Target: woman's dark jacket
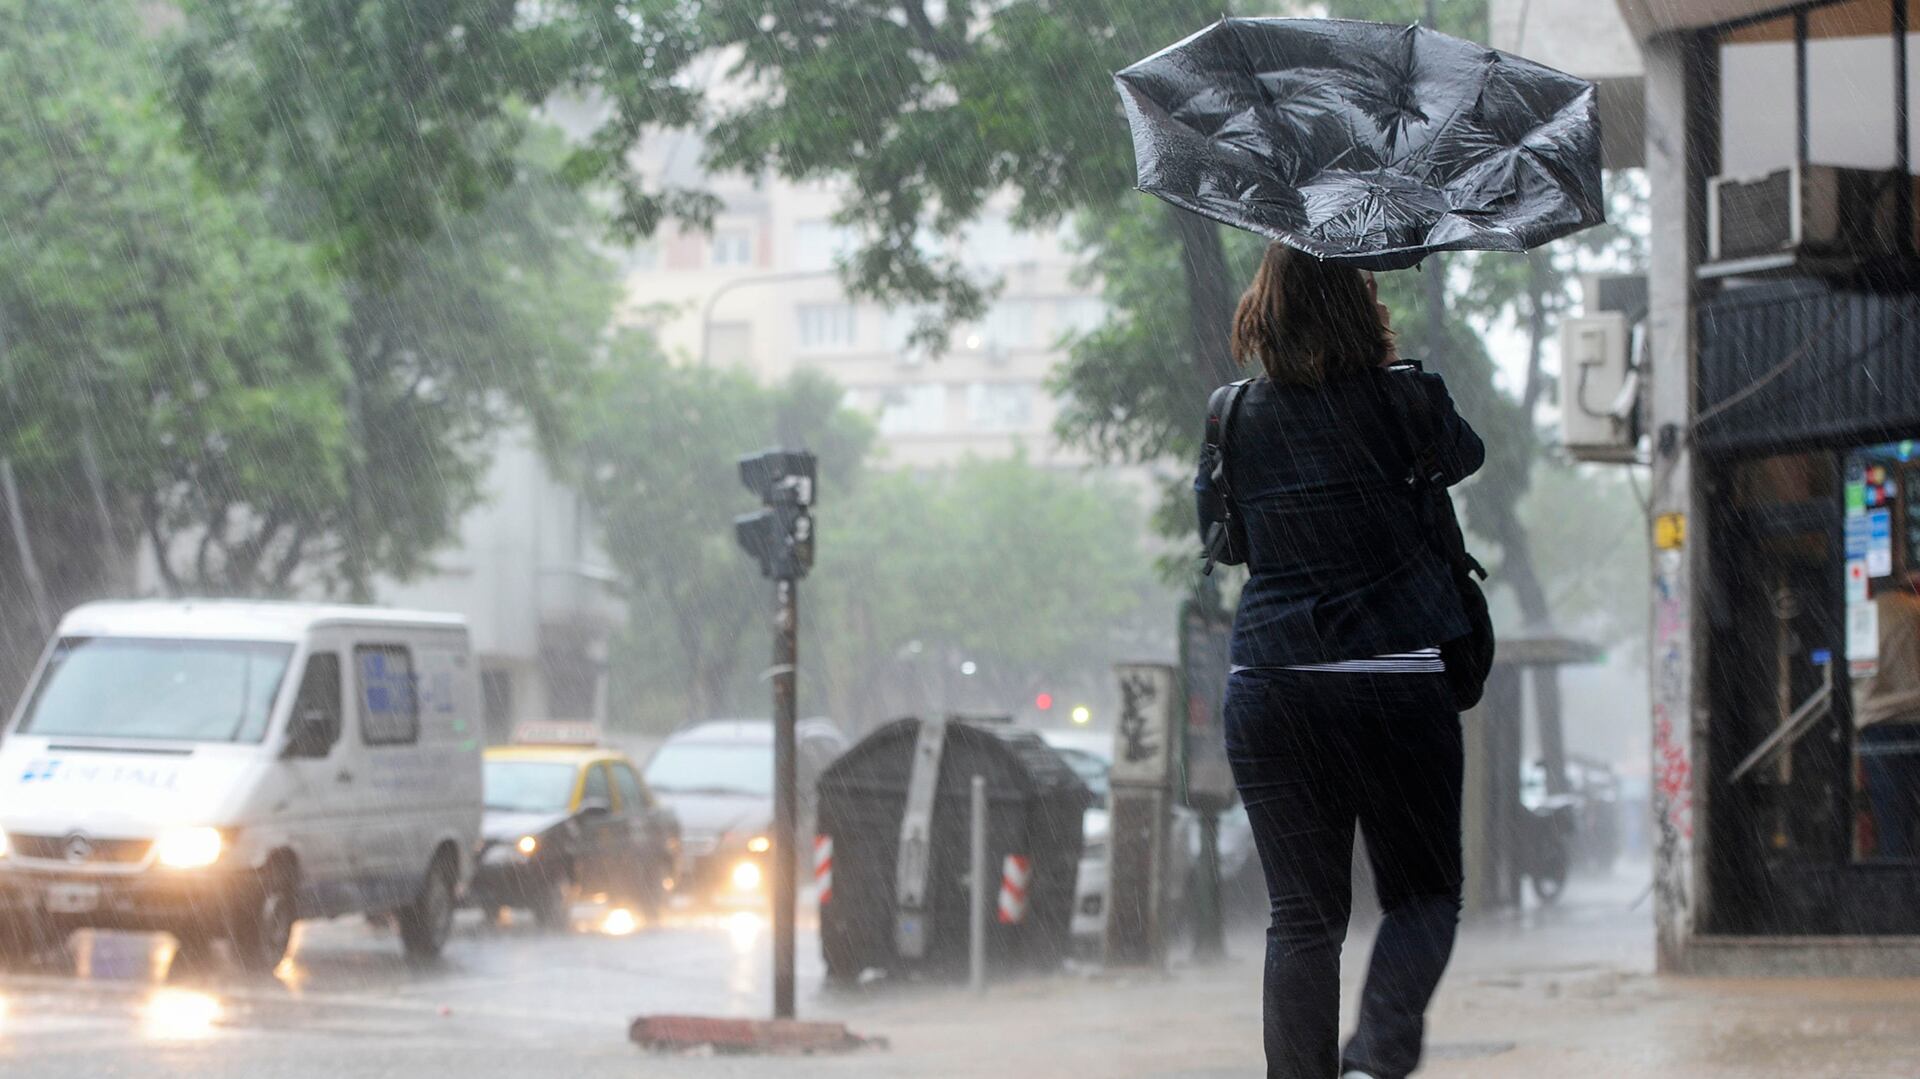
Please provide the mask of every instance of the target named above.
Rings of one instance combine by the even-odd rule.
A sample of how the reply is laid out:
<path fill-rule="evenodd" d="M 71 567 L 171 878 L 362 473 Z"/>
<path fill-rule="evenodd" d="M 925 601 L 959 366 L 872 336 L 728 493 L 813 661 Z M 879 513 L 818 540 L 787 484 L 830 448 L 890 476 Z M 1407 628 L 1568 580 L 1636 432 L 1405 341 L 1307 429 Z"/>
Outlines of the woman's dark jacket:
<path fill-rule="evenodd" d="M 1430 646 L 1465 635 L 1469 628 L 1447 565 L 1428 542 L 1428 525 L 1418 513 L 1406 483 L 1417 436 L 1402 430 L 1385 396 L 1389 378 L 1417 379 L 1428 403 L 1437 441 L 1437 469 L 1449 486 L 1478 470 L 1484 459 L 1483 441 L 1457 413 L 1439 375 L 1378 369 L 1313 388 L 1282 386 L 1260 377 L 1249 385 L 1229 433 L 1227 477 L 1248 536 L 1250 578 L 1241 594 L 1231 645 L 1231 662 L 1238 667 L 1282 666 L 1362 658 Z M 1202 536 L 1221 515 L 1220 497 L 1204 465 L 1195 484 Z"/>

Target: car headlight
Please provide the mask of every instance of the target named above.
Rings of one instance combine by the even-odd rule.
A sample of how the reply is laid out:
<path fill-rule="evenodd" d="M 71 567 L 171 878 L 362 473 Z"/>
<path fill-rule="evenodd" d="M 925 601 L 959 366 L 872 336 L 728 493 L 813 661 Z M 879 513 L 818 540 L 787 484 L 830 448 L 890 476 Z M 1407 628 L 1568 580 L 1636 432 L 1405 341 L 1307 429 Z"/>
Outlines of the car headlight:
<path fill-rule="evenodd" d="M 750 853 L 767 853 L 771 848 L 771 842 L 769 837 L 762 835 L 757 835 L 747 841 L 746 848 Z"/>
<path fill-rule="evenodd" d="M 199 826 L 173 829 L 161 833 L 154 845 L 156 859 L 161 865 L 176 869 L 195 869 L 210 866 L 218 860 L 224 849 L 224 837 L 213 827 Z"/>
<path fill-rule="evenodd" d="M 742 861 L 735 865 L 731 874 L 731 883 L 736 890 L 746 892 L 757 890 L 762 882 L 762 873 L 759 865 L 752 861 Z"/>
<path fill-rule="evenodd" d="M 513 847 L 523 856 L 532 856 L 538 849 L 540 844 L 536 836 L 526 835 L 519 838 Z"/>

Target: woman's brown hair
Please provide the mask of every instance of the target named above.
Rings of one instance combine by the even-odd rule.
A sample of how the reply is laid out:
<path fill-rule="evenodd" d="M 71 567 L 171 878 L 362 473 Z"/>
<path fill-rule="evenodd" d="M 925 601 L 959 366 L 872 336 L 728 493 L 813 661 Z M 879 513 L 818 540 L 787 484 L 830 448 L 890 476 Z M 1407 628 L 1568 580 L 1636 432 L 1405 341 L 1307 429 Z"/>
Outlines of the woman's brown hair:
<path fill-rule="evenodd" d="M 1275 383 L 1316 387 L 1381 364 L 1392 348 L 1392 333 L 1383 325 L 1363 273 L 1351 266 L 1325 262 L 1277 243 L 1268 246 L 1252 283 L 1238 303 L 1230 341 L 1233 358 L 1243 366 L 1258 360 Z"/>

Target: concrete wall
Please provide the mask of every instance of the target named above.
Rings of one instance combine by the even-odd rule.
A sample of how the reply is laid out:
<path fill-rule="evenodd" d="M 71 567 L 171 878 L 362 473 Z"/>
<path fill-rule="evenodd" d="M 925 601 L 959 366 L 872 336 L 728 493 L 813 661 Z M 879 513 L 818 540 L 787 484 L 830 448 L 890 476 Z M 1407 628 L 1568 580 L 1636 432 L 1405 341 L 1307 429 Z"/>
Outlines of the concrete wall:
<path fill-rule="evenodd" d="M 625 620 L 625 608 L 612 591 L 614 576 L 598 543 L 595 525 L 577 493 L 556 480 L 522 431 L 504 435 L 482 486 L 483 502 L 463 516 L 456 542 L 433 559 L 434 571 L 409 582 L 382 580 L 375 583 L 375 599 L 384 604 L 459 612 L 467 618 L 483 670 L 503 673 L 512 686 L 512 720 L 605 717 L 605 661 L 607 637 Z M 582 665 L 596 668 L 595 686 L 567 690 L 552 685 L 556 679 L 577 679 Z M 556 690 L 562 698 L 587 699 L 586 706 L 555 707 Z"/>

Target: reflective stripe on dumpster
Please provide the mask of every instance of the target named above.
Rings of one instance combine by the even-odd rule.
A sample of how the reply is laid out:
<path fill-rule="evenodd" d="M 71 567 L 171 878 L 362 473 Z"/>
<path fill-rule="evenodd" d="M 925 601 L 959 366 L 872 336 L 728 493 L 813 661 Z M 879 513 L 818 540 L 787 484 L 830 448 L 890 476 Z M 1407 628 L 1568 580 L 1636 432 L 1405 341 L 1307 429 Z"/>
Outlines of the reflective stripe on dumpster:
<path fill-rule="evenodd" d="M 814 847 L 814 858 L 813 871 L 818 905 L 823 906 L 830 902 L 832 891 L 832 859 L 833 843 L 831 835 L 816 835 Z"/>
<path fill-rule="evenodd" d="M 1002 924 L 1019 924 L 1025 919 L 1028 905 L 1028 888 L 1031 875 L 1031 863 L 1028 857 L 1021 855 L 1009 855 L 1004 859 L 1002 878 L 998 901 L 998 921 Z"/>

